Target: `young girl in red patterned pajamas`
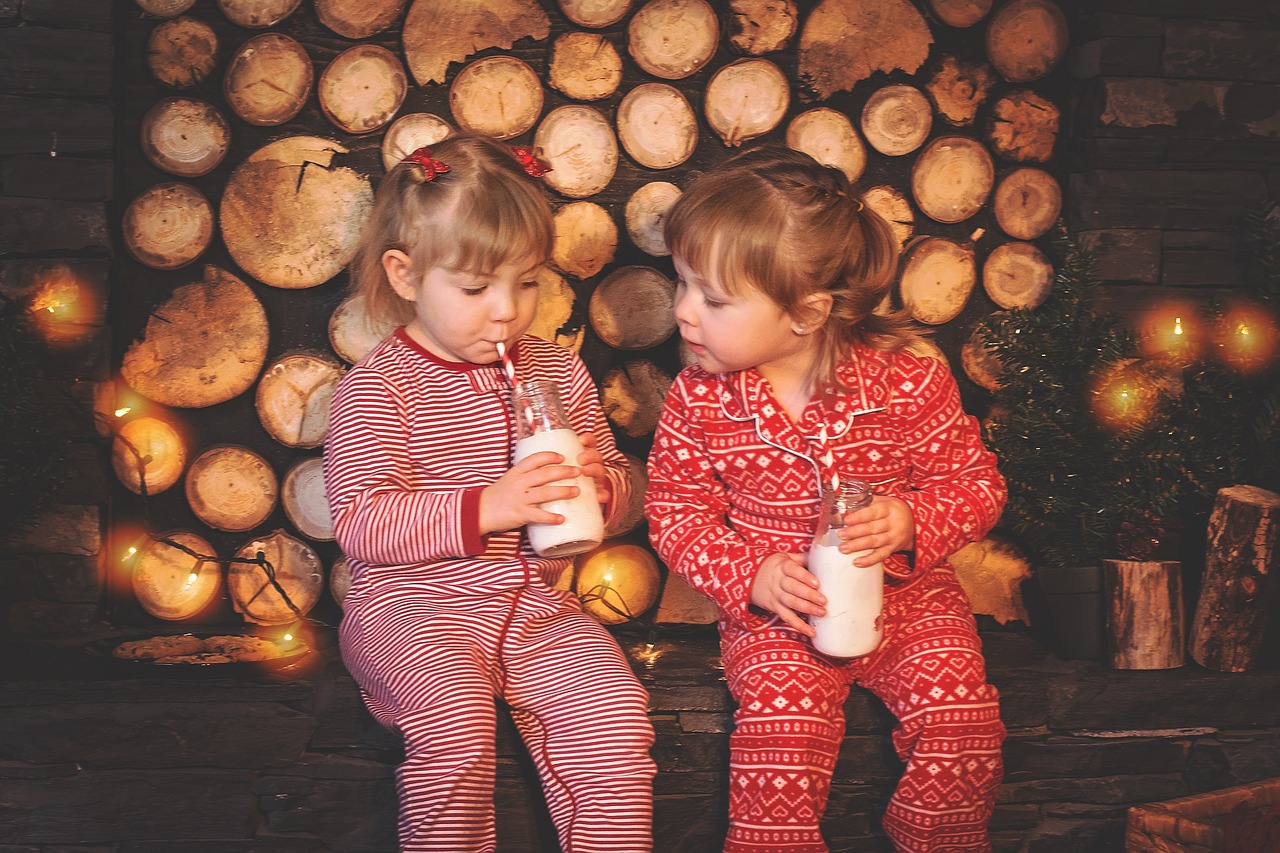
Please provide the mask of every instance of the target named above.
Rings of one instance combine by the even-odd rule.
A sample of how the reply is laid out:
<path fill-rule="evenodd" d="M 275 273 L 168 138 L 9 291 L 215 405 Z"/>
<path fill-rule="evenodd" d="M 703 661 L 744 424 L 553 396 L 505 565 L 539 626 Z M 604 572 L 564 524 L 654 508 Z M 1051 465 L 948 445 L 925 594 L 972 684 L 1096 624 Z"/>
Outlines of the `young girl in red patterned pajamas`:
<path fill-rule="evenodd" d="M 730 745 L 730 823 L 724 851 L 827 851 L 819 829 L 844 728 L 843 706 L 853 682 L 872 690 L 898 719 L 892 742 L 907 766 L 883 817 L 883 827 L 899 851 L 989 851 L 987 828 L 1002 770 L 997 691 L 988 684 L 974 618 L 946 556 L 986 534 L 998 518 L 1007 494 L 993 455 L 982 446 L 976 421 L 962 411 L 956 384 L 943 363 L 905 351 L 910 326 L 898 315 L 877 313 L 895 273 L 897 248 L 885 222 L 862 206 L 845 176 L 799 152 L 764 147 L 742 154 L 688 187 L 671 212 L 665 231 L 678 276 L 675 314 L 683 341 L 698 363 L 682 371 L 670 391 L 650 455 L 647 511 L 653 543 L 670 566 L 717 603 L 727 684 L 738 705 Z M 870 550 L 857 564 L 885 563 L 886 583 L 882 643 L 864 658 L 834 659 L 814 650 L 807 616 L 825 614 L 825 601 L 804 561 L 816 525 L 820 488 L 835 474 L 869 481 L 876 495 L 870 506 L 845 514 L 842 551 Z"/>
<path fill-rule="evenodd" d="M 538 505 L 577 494 L 577 487 L 555 484 L 580 472 L 594 479 L 607 506 L 625 509 L 629 492 L 625 458 L 616 448 L 590 376 L 577 355 L 525 333 L 535 316 L 538 271 L 552 251 L 553 227 L 549 202 L 531 177 L 542 164 L 486 138 L 459 136 L 415 153 L 391 170 L 380 187 L 353 279 L 372 317 L 406 324 L 380 343 L 343 377 L 332 401 L 325 460 L 327 494 L 335 531 L 353 574 L 340 628 L 341 652 L 374 717 L 403 736 L 406 756 L 397 773 L 401 851 L 495 851 L 496 696 L 505 701 L 541 777 L 548 806 L 565 853 L 639 853 L 651 849 L 652 732 L 645 693 L 614 639 L 556 581 L 571 558 L 541 558 L 530 546 L 523 525 L 562 520 Z M 544 451 L 512 466 L 514 435 L 510 384 L 498 363 L 500 343 L 510 351 L 518 377 L 555 380 L 586 450 L 577 460 Z"/>

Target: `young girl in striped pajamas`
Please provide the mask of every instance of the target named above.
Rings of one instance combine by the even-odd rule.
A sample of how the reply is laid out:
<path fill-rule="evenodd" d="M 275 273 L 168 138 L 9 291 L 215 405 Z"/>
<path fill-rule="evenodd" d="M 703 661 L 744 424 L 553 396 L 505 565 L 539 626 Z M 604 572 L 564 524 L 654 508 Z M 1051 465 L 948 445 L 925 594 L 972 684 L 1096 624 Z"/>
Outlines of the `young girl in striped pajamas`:
<path fill-rule="evenodd" d="M 625 458 L 616 447 L 588 372 L 576 354 L 525 333 L 535 317 L 538 273 L 551 253 L 554 236 L 550 204 L 537 180 L 547 167 L 528 153 L 485 138 L 463 135 L 413 153 L 383 179 L 351 277 L 371 316 L 403 324 L 344 375 L 332 400 L 324 466 L 330 512 L 353 578 L 339 631 L 342 655 L 374 717 L 404 737 L 405 757 L 397 772 L 401 851 L 495 851 L 494 814 L 496 699 L 505 702 L 538 770 L 561 847 L 567 853 L 647 851 L 651 848 L 652 734 L 645 693 L 613 637 L 555 582 L 571 560 L 541 558 L 531 548 L 523 525 L 561 521 L 538 505 L 577 494 L 577 487 L 554 484 L 581 472 L 595 479 L 606 513 L 624 510 L 630 493 Z M 555 380 L 586 450 L 577 460 L 544 451 L 512 466 L 514 437 L 510 383 L 498 360 L 504 345 L 519 377 Z"/>
<path fill-rule="evenodd" d="M 843 706 L 854 682 L 874 692 L 897 718 L 892 744 L 907 767 L 883 814 L 883 827 L 898 851 L 989 851 L 987 827 L 1000 777 L 1003 729 L 968 602 L 945 558 L 995 525 L 1007 494 L 993 455 L 982 446 L 976 421 L 962 412 L 956 383 L 943 363 L 905 351 L 910 326 L 898 315 L 877 313 L 896 271 L 897 245 L 883 220 L 864 208 L 844 174 L 798 152 L 768 147 L 748 151 L 689 186 L 670 212 L 665 234 L 677 271 L 676 318 L 684 342 L 698 363 L 679 374 L 668 397 L 650 456 L 647 512 L 652 540 L 667 564 L 717 603 L 725 674 L 737 707 L 730 741 L 729 828 L 724 851 L 826 852 L 820 828 L 844 731 Z M 807 616 L 824 614 L 827 604 L 806 564 L 805 552 L 814 534 L 821 486 L 836 473 L 870 482 L 876 495 L 870 506 L 845 514 L 842 551 L 870 550 L 858 565 L 884 564 L 886 584 L 882 643 L 865 657 L 836 660 L 813 649 Z"/>

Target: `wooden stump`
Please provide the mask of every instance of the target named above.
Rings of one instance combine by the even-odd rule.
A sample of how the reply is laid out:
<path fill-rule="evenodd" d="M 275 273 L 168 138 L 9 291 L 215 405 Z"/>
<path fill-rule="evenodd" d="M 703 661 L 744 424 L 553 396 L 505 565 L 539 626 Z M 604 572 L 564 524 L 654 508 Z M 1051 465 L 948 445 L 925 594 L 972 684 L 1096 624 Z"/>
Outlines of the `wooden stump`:
<path fill-rule="evenodd" d="M 545 176 L 546 185 L 568 198 L 582 198 L 602 192 L 613 179 L 618 163 L 618 144 L 610 123 L 603 113 L 592 107 L 580 105 L 565 105 L 552 110 L 540 123 L 535 134 L 534 147 L 540 158 L 546 160 L 553 170 Z"/>
<path fill-rule="evenodd" d="M 1184 641 L 1185 625 L 1182 597 L 1181 564 L 1176 561 L 1141 561 L 1103 560 L 1104 592 L 1106 600 L 1107 662 L 1113 669 L 1150 670 L 1175 668 L 1184 665 Z"/>
<path fill-rule="evenodd" d="M 628 24 L 628 51 L 643 71 L 661 79 L 683 79 L 702 69 L 713 56 L 719 40 L 719 25 L 716 11 L 704 0 L 651 0 L 639 9 Z"/>
<path fill-rule="evenodd" d="M 1280 540 L 1280 495 L 1254 486 L 1238 485 L 1219 490 L 1208 526 L 1206 564 L 1200 596 L 1193 619 L 1190 638 L 1190 651 L 1194 660 L 1207 668 L 1227 672 L 1242 672 L 1254 667 L 1263 641 L 1269 608 L 1276 593 L 1276 584 L 1272 576 L 1276 563 L 1277 545 Z"/>
<path fill-rule="evenodd" d="M 707 85 L 704 98 L 704 114 L 710 127 L 727 147 L 739 147 L 745 142 L 771 132 L 781 121 L 789 107 L 790 89 L 786 77 L 778 66 L 765 59 L 754 58 L 738 60 L 717 70 Z"/>

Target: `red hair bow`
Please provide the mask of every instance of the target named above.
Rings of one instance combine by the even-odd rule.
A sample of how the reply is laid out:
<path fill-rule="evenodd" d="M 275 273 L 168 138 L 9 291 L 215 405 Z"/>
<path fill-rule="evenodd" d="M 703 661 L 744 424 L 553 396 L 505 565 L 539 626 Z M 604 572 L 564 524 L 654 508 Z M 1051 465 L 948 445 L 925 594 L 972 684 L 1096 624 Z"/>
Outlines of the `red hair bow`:
<path fill-rule="evenodd" d="M 535 178 L 541 178 L 551 171 L 552 166 L 534 155 L 532 149 L 522 146 L 512 146 L 511 150 L 527 174 Z"/>
<path fill-rule="evenodd" d="M 437 175 L 450 171 L 450 167 L 443 162 L 432 158 L 429 147 L 421 147 L 405 157 L 401 162 L 415 164 L 421 167 L 424 173 L 424 181 L 432 181 Z"/>

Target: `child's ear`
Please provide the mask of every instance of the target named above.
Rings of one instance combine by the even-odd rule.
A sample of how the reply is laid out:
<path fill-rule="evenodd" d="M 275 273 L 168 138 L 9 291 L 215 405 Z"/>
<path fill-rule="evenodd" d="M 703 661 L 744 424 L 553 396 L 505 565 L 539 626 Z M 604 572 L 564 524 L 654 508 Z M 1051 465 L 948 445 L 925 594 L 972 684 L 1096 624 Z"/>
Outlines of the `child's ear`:
<path fill-rule="evenodd" d="M 815 292 L 805 297 L 792 313 L 794 318 L 801 327 L 814 330 L 822 328 L 825 324 L 832 309 L 833 303 L 832 295 L 825 292 Z"/>
<path fill-rule="evenodd" d="M 381 260 L 382 266 L 389 282 L 395 293 L 407 301 L 412 302 L 416 301 L 417 295 L 417 289 L 412 278 L 412 267 L 411 260 L 405 252 L 397 249 L 389 249 L 383 253 Z"/>

